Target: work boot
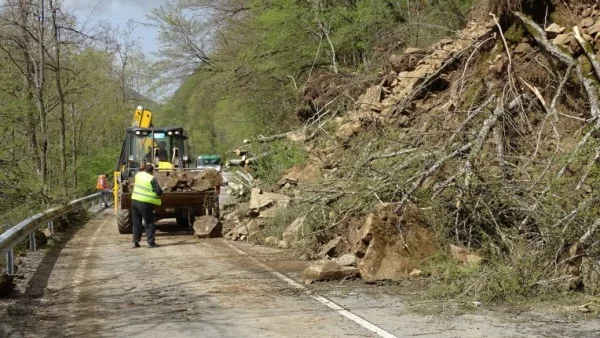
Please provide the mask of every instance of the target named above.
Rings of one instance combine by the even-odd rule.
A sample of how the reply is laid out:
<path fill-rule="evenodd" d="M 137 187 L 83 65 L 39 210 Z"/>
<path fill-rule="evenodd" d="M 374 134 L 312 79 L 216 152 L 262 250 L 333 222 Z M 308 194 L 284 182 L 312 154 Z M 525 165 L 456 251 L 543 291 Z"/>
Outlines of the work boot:
<path fill-rule="evenodd" d="M 149 248 L 155 248 L 159 247 L 159 245 L 155 243 L 151 243 L 153 244 L 149 244 L 148 247 Z"/>
<path fill-rule="evenodd" d="M 140 244 L 138 243 L 134 243 L 132 246 L 132 248 L 139 248 L 140 246 Z"/>

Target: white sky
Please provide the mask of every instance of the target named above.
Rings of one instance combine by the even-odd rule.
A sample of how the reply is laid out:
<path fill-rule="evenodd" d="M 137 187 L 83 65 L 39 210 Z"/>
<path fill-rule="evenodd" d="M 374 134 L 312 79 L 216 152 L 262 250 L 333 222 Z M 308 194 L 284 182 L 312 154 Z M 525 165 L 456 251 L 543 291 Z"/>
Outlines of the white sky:
<path fill-rule="evenodd" d="M 156 38 L 156 29 L 142 25 L 147 21 L 146 16 L 153 9 L 166 2 L 166 0 L 64 0 L 64 4 L 69 10 L 74 12 L 78 18 L 80 24 L 92 25 L 100 21 L 108 21 L 114 26 L 118 26 L 122 29 L 126 28 L 127 21 L 131 19 L 141 23 L 136 25 L 134 36 L 137 36 L 145 54 L 150 57 L 158 48 Z"/>

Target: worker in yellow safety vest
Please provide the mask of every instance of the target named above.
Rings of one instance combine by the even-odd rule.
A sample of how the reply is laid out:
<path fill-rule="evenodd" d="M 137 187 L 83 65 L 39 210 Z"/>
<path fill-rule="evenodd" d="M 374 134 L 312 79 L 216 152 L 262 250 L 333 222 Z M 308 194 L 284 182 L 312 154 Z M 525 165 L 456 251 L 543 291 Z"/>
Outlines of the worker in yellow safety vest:
<path fill-rule="evenodd" d="M 156 179 L 152 174 L 154 169 L 152 164 L 146 164 L 139 173 L 135 174 L 135 182 L 132 194 L 132 214 L 133 236 L 133 248 L 141 247 L 139 243 L 142 236 L 142 218 L 146 226 L 146 237 L 149 248 L 154 248 L 158 246 L 155 241 L 154 206 L 161 205 L 161 201 L 160 197 L 163 193 Z"/>

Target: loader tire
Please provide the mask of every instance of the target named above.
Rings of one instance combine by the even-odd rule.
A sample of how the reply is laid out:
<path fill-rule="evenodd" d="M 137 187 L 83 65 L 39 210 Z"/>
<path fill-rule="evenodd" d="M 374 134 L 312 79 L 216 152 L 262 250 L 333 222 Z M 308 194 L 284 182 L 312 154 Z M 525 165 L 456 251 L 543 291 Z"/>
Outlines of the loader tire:
<path fill-rule="evenodd" d="M 188 217 L 184 216 L 177 216 L 176 219 L 177 225 L 181 227 L 185 227 L 186 228 L 190 226 Z"/>
<path fill-rule="evenodd" d="M 132 221 L 131 217 L 130 210 L 126 209 L 119 209 L 117 215 L 117 220 L 118 230 L 120 234 L 132 234 Z"/>

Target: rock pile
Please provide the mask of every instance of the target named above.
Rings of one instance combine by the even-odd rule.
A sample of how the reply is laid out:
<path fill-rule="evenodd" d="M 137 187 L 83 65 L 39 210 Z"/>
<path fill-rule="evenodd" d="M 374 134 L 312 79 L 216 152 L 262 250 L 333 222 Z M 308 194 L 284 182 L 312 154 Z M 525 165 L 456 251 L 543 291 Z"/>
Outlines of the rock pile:
<path fill-rule="evenodd" d="M 228 227 L 232 228 L 224 237 L 233 240 L 245 240 L 257 234 L 259 230 L 263 227 L 266 219 L 274 217 L 278 211 L 283 208 L 287 208 L 291 202 L 292 198 L 283 194 L 264 192 L 258 188 L 252 189 L 249 204 L 244 204 L 237 210 L 225 216 L 225 221 Z"/>
<path fill-rule="evenodd" d="M 335 135 L 340 142 L 344 142 L 363 130 L 368 125 L 376 121 L 388 119 L 392 114 L 405 109 L 404 104 L 415 95 L 424 90 L 434 91 L 441 88 L 445 88 L 443 76 L 433 81 L 429 80 L 453 65 L 454 61 L 476 42 L 486 35 L 491 35 L 492 30 L 488 27 L 479 23 L 469 23 L 466 28 L 460 31 L 456 39 L 442 39 L 425 51 L 419 49 L 407 48 L 402 56 L 395 55 L 389 58 L 392 70 L 387 79 L 376 85 L 368 88 L 365 93 L 358 98 L 355 105 L 355 109 L 349 112 L 348 116 L 336 118 L 336 122 L 339 126 Z"/>
<path fill-rule="evenodd" d="M 160 171 L 153 173 L 164 192 L 185 192 L 194 191 L 198 192 L 210 190 L 223 183 L 223 179 L 220 173 L 214 169 L 210 168 L 198 172 L 192 171 L 185 171 L 181 169 L 173 171 Z"/>

